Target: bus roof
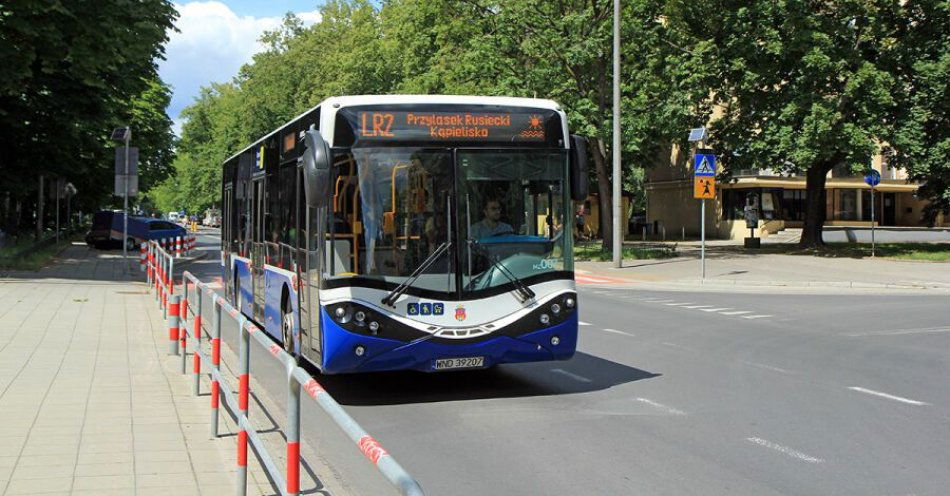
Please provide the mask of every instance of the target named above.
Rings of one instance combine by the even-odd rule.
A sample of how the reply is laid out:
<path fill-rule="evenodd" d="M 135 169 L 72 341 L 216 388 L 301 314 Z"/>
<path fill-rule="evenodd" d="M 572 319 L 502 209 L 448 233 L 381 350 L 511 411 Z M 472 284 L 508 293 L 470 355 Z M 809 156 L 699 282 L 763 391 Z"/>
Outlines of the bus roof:
<path fill-rule="evenodd" d="M 410 95 L 399 94 L 395 95 L 357 95 L 329 97 L 316 106 L 306 110 L 288 121 L 276 129 L 256 140 L 243 149 L 224 160 L 228 162 L 257 146 L 263 141 L 271 137 L 285 127 L 320 107 L 330 108 L 335 111 L 347 107 L 367 105 L 398 104 L 450 104 L 522 107 L 545 109 L 561 112 L 560 106 L 554 100 L 531 98 L 496 96 L 445 95 Z"/>
<path fill-rule="evenodd" d="M 365 105 L 394 104 L 448 104 L 471 105 L 486 105 L 539 108 L 553 110 L 561 110 L 556 102 L 546 99 L 494 96 L 441 95 L 355 95 L 347 96 L 331 97 L 323 101 L 321 105 L 333 106 L 337 104 L 341 107 L 345 107 Z"/>

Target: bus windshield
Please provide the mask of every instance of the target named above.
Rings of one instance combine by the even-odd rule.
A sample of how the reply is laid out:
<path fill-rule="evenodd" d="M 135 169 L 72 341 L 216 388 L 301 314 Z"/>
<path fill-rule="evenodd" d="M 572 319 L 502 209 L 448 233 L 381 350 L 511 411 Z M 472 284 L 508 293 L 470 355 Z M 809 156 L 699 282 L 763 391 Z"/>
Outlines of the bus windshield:
<path fill-rule="evenodd" d="M 452 241 L 451 225 L 452 155 L 450 150 L 413 148 L 357 148 L 346 152 L 337 158 L 337 173 L 335 181 L 332 215 L 328 228 L 333 241 L 326 254 L 333 260 L 328 265 L 329 276 L 360 277 L 395 284 L 403 283 L 423 262 L 430 262 L 427 268 L 413 283 L 413 287 L 451 293 L 456 291 L 454 258 L 450 250 L 444 250 L 432 260 L 428 260 L 443 243 Z"/>
<path fill-rule="evenodd" d="M 566 188 L 567 158 L 565 150 L 493 149 L 447 149 L 396 147 L 351 148 L 337 156 L 333 203 L 328 224 L 327 278 L 359 277 L 391 288 L 407 281 L 422 264 L 427 267 L 411 281 L 411 289 L 439 292 L 444 297 L 464 297 L 469 293 L 508 284 L 519 286 L 524 278 L 571 269 L 570 232 L 564 232 L 570 206 Z"/>
<path fill-rule="evenodd" d="M 514 282 L 529 277 L 571 269 L 570 244 L 570 232 L 565 233 L 565 220 L 568 216 L 569 201 L 565 183 L 567 175 L 567 156 L 563 150 L 476 150 L 458 150 L 457 159 L 458 171 L 457 180 L 460 233 L 459 244 L 463 291 L 475 291 Z"/>

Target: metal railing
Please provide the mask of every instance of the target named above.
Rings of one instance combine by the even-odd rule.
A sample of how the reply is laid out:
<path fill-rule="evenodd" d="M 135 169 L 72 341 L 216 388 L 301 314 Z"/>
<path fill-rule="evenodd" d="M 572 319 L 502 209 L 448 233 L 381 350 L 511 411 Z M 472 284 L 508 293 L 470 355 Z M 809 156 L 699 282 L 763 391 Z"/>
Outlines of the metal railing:
<path fill-rule="evenodd" d="M 297 496 L 300 491 L 300 417 L 301 388 L 356 445 L 359 450 L 401 495 L 424 496 L 420 484 L 325 391 L 323 387 L 280 346 L 274 342 L 258 327 L 206 284 L 187 271 L 182 273 L 180 294 L 174 292 L 174 257 L 156 243 L 150 241 L 147 252 L 147 278 L 169 320 L 169 354 L 181 356 L 182 374 L 187 373 L 187 350 L 193 350 L 192 371 L 194 378 L 194 395 L 198 395 L 203 366 L 211 381 L 211 436 L 218 438 L 219 409 L 221 401 L 238 424 L 237 449 L 237 495 L 244 496 L 247 488 L 247 447 L 251 446 L 267 474 L 284 496 Z M 280 471 L 249 420 L 248 403 L 250 388 L 250 352 L 252 340 L 285 367 L 287 389 L 286 464 L 285 471 Z M 237 399 L 231 389 L 220 385 L 227 383 L 221 373 L 221 327 L 224 314 L 237 322 L 239 335 L 238 380 L 239 385 Z M 202 301 L 209 297 L 212 310 L 210 331 L 205 332 L 202 321 Z M 206 333 L 210 341 L 210 358 L 202 350 L 202 338 Z M 187 323 L 193 324 L 190 333 Z"/>

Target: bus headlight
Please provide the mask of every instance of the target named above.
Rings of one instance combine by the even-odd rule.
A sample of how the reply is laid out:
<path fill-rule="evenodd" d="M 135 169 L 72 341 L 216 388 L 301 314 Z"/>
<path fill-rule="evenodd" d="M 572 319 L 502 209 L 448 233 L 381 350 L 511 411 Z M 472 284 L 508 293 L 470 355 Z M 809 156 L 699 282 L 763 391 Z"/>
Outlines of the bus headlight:
<path fill-rule="evenodd" d="M 371 321 L 368 326 L 370 331 L 375 335 L 378 331 L 380 326 L 378 322 L 374 321 Z"/>
<path fill-rule="evenodd" d="M 357 311 L 355 314 L 355 320 L 358 322 L 362 323 L 365 319 L 365 313 L 362 311 Z"/>
<path fill-rule="evenodd" d="M 566 297 L 564 301 L 566 307 L 570 309 L 571 308 L 573 308 L 576 304 L 576 300 L 572 297 Z"/>
<path fill-rule="evenodd" d="M 362 357 L 365 353 L 365 349 L 362 345 L 358 345 L 354 348 L 354 352 L 357 357 Z"/>
<path fill-rule="evenodd" d="M 337 307 L 334 313 L 338 320 L 342 320 L 345 315 L 346 312 L 344 307 L 340 306 L 341 307 Z"/>
<path fill-rule="evenodd" d="M 539 316 L 539 320 L 541 324 L 546 325 L 550 322 L 550 317 L 547 313 L 543 313 Z"/>
<path fill-rule="evenodd" d="M 559 345 L 560 341 L 560 338 L 556 335 L 551 337 L 551 343 L 554 347 L 555 346 Z"/>
<path fill-rule="evenodd" d="M 560 313 L 561 309 L 560 305 L 556 303 L 555 303 L 551 305 L 551 311 L 554 315 L 558 315 Z"/>

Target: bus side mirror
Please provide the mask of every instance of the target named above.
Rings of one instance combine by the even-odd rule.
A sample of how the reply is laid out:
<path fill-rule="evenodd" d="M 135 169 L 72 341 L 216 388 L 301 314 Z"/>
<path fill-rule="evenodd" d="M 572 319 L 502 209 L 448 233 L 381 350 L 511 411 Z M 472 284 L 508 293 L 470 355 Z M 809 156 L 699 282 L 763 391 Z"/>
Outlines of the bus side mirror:
<path fill-rule="evenodd" d="M 331 151 L 328 145 L 318 130 L 308 130 L 305 134 L 305 149 L 300 159 L 303 164 L 306 200 L 308 206 L 316 208 L 324 207 L 328 204 L 329 198 Z"/>
<path fill-rule="evenodd" d="M 588 142 L 585 137 L 575 135 L 571 135 L 570 174 L 570 178 L 571 196 L 574 201 L 585 201 L 589 193 L 587 152 Z"/>

